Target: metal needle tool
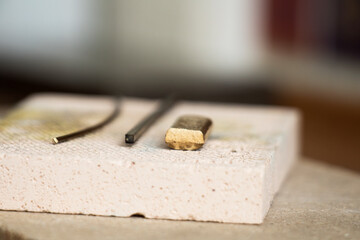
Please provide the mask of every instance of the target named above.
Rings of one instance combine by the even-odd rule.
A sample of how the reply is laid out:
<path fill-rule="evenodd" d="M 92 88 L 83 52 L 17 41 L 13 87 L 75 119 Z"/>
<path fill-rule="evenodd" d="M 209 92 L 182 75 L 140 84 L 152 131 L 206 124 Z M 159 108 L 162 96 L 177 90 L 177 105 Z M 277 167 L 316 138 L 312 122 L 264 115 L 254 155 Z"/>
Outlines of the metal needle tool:
<path fill-rule="evenodd" d="M 142 120 L 135 126 L 129 131 L 125 134 L 125 142 L 131 144 L 135 143 L 144 132 L 160 117 L 168 110 L 170 109 L 176 100 L 175 96 L 171 95 L 162 101 L 159 107 L 152 113 L 146 117 Z"/>
<path fill-rule="evenodd" d="M 69 134 L 64 135 L 56 137 L 52 139 L 52 143 L 55 144 L 61 143 L 72 139 L 80 137 L 99 129 L 110 123 L 112 121 L 117 117 L 120 111 L 119 102 L 117 98 L 115 101 L 114 99 L 114 109 L 110 115 L 102 121 L 94 125 Z"/>

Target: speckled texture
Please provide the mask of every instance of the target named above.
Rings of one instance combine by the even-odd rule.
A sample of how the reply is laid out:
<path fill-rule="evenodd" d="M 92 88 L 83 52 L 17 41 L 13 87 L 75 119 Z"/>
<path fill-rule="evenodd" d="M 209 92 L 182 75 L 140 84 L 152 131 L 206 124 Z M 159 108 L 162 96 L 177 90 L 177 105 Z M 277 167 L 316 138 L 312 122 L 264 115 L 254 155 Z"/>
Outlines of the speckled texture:
<path fill-rule="evenodd" d="M 51 138 L 58 135 L 100 120 L 111 110 L 112 105 L 110 99 L 68 95 L 36 95 L 24 102 L 0 124 L 0 209 L 121 216 L 129 216 L 136 213 L 142 214 L 149 218 L 176 219 L 243 223 L 261 223 L 268 210 L 273 198 L 290 167 L 296 158 L 298 145 L 297 138 L 298 116 L 296 112 L 290 109 L 254 107 L 235 105 L 219 105 L 199 103 L 180 103 L 154 125 L 135 145 L 129 146 L 124 143 L 124 133 L 155 107 L 155 102 L 132 99 L 123 100 L 120 116 L 106 128 L 82 138 L 57 145 L 51 145 Z M 212 118 L 214 126 L 213 131 L 207 142 L 201 150 L 189 152 L 170 150 L 164 142 L 165 132 L 178 117 L 184 114 L 199 114 Z"/>
<path fill-rule="evenodd" d="M 145 240 L 191 239 L 204 240 L 236 240 L 240 239 L 263 240 L 314 240 L 318 239 L 325 240 L 360 240 L 360 175 L 354 172 L 306 160 L 298 162 L 290 173 L 284 185 L 274 199 L 272 206 L 262 225 L 209 223 L 189 221 L 173 221 L 132 218 L 123 218 L 54 214 L 0 211 L 0 229 L 8 229 L 13 234 L 21 234 L 26 239 L 49 240 L 75 239 L 80 240 L 140 239 Z M 0 230 L 0 240 L 2 235 Z"/>

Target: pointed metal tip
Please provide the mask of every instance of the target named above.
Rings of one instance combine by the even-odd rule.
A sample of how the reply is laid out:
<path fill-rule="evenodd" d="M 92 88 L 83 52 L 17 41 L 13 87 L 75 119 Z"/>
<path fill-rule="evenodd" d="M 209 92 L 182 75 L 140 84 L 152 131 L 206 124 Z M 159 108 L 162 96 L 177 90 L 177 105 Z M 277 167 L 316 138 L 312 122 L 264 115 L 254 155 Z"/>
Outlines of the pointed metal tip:
<path fill-rule="evenodd" d="M 52 143 L 55 144 L 59 143 L 58 139 L 56 137 L 52 139 Z"/>

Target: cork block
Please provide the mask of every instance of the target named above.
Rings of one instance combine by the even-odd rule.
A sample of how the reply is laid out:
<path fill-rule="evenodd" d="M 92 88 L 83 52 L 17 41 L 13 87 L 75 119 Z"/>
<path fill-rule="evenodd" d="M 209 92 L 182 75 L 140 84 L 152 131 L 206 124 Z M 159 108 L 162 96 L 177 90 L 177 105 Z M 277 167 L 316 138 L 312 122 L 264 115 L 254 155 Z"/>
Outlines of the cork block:
<path fill-rule="evenodd" d="M 299 116 L 295 110 L 282 108 L 185 102 L 180 102 L 159 120 L 133 145 L 124 144 L 124 134 L 142 118 L 156 108 L 157 101 L 134 99 L 121 99 L 121 114 L 111 123 L 99 131 L 74 140 L 56 145 L 51 144 L 51 138 L 88 126 L 103 119 L 112 109 L 113 104 L 110 98 L 55 94 L 38 94 L 30 97 L 21 103 L 0 122 L 0 209 L 8 210 L 112 216 L 126 217 L 140 214 L 148 218 L 208 221 L 257 224 L 262 223 L 274 197 L 291 166 L 297 158 Z M 200 115 L 210 118 L 213 123 L 213 130 L 203 147 L 195 151 L 182 151 L 169 149 L 164 140 L 166 131 L 178 117 L 186 114 Z"/>

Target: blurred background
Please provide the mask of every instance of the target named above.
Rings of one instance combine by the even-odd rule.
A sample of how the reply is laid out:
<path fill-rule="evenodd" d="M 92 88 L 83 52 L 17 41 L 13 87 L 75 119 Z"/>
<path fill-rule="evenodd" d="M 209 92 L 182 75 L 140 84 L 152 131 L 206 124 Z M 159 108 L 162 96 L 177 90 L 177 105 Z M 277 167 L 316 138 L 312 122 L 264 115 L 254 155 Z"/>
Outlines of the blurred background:
<path fill-rule="evenodd" d="M 356 0 L 142 0 L 31 0 L 1 0 L 0 8 L 0 112 L 4 113 L 14 104 L 33 92 L 52 91 L 98 94 L 124 95 L 138 97 L 161 98 L 174 91 L 184 99 L 200 101 L 229 102 L 252 104 L 289 106 L 299 108 L 303 115 L 302 144 L 302 155 L 360 172 L 360 1 Z"/>

